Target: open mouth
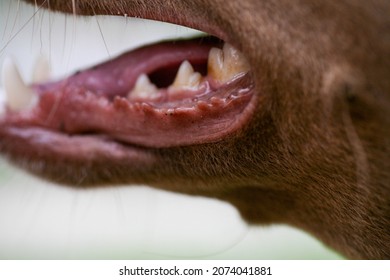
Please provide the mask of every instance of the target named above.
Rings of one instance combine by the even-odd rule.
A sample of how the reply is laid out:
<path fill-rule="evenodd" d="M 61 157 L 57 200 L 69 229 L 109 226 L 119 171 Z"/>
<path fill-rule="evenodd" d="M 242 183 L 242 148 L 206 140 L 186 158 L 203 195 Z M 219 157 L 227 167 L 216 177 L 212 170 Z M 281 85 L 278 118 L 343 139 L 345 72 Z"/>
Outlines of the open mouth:
<path fill-rule="evenodd" d="M 39 156 L 48 152 L 69 157 L 80 158 L 91 157 L 95 154 L 118 154 L 118 147 L 122 149 L 140 150 L 201 144 L 220 141 L 240 131 L 250 119 L 253 109 L 254 84 L 249 63 L 243 54 L 229 43 L 212 36 L 205 36 L 184 40 L 162 41 L 137 48 L 100 64 L 77 72 L 60 80 L 25 85 L 12 61 L 7 59 L 3 66 L 3 82 L 6 98 L 5 109 L 0 118 L 1 126 L 2 150 L 7 152 L 19 150 L 25 153 L 29 149 Z M 112 143 L 116 146 L 113 153 Z"/>

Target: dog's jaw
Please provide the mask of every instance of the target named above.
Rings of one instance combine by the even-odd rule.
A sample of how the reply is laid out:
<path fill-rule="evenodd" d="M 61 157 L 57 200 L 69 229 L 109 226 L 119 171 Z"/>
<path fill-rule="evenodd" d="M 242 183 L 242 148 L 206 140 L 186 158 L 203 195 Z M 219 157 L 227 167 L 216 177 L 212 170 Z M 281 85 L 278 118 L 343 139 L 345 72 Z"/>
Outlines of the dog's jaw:
<path fill-rule="evenodd" d="M 165 1 L 162 7 L 155 1 L 118 1 L 98 3 L 86 1 L 50 1 L 50 9 L 84 14 L 124 14 L 175 22 L 197 28 L 217 36 L 241 49 L 251 63 L 257 91 L 257 107 L 253 118 L 240 133 L 215 143 L 193 146 L 173 147 L 148 151 L 141 160 L 151 167 L 143 170 L 134 170 L 130 179 L 128 170 L 132 168 L 125 158 L 98 158 L 86 167 L 84 162 L 65 162 L 56 169 L 45 170 L 47 176 L 58 180 L 61 176 L 79 181 L 77 171 L 90 174 L 90 182 L 110 181 L 114 183 L 128 181 L 148 183 L 159 187 L 192 194 L 200 194 L 223 199 L 235 204 L 248 221 L 258 223 L 286 223 L 306 229 L 351 258 L 389 258 L 390 252 L 390 194 L 389 155 L 390 119 L 387 112 L 390 107 L 389 65 L 388 30 L 388 15 L 375 12 L 388 10 L 388 4 L 367 4 L 364 9 L 348 1 L 338 4 L 304 1 L 298 4 L 290 1 L 269 2 L 247 1 Z M 110 162 L 111 169 L 108 173 L 106 163 Z M 231 11 L 237 11 L 236 17 L 231 17 Z M 31 158 L 40 159 L 38 153 Z M 24 151 L 13 151 L 14 155 Z"/>

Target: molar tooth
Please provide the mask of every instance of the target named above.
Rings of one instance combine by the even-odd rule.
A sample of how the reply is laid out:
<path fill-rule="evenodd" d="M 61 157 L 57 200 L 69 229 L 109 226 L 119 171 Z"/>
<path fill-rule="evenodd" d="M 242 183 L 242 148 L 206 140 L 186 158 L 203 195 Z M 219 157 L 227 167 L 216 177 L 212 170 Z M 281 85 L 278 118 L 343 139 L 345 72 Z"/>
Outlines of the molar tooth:
<path fill-rule="evenodd" d="M 212 48 L 209 52 L 208 61 L 208 75 L 214 79 L 217 80 L 221 80 L 224 69 L 223 70 L 224 65 L 223 60 L 223 53 L 221 49 L 217 48 Z"/>
<path fill-rule="evenodd" d="M 249 71 L 249 64 L 245 58 L 238 50 L 234 48 L 229 44 L 225 43 L 222 50 L 217 48 L 212 48 L 209 53 L 208 64 L 208 75 L 214 79 L 223 83 L 227 82 L 231 80 L 235 77 Z"/>
<path fill-rule="evenodd" d="M 5 92 L 6 105 L 12 110 L 18 112 L 30 108 L 35 104 L 37 100 L 37 96 L 33 94 L 33 90 L 26 85 L 23 80 L 17 67 L 10 58 L 6 58 L 3 63 L 2 74 L 2 80 Z"/>
<path fill-rule="evenodd" d="M 227 63 L 228 69 L 229 67 L 229 72 L 232 74 L 238 75 L 244 73 L 249 72 L 250 67 L 248 62 L 241 52 L 234 48 L 229 44 L 225 42 L 223 49 L 225 65 Z"/>
<path fill-rule="evenodd" d="M 48 81 L 51 75 L 51 68 L 50 64 L 47 59 L 45 55 L 40 55 L 35 62 L 35 63 L 32 76 L 32 81 L 35 83 L 45 82 Z"/>
<path fill-rule="evenodd" d="M 169 88 L 169 90 L 175 91 L 182 90 L 197 90 L 199 87 L 201 80 L 202 77 L 200 73 L 194 71 L 194 70 L 191 64 L 186 60 L 185 59 L 180 66 L 175 79 L 173 83 Z"/>
<path fill-rule="evenodd" d="M 158 88 L 152 83 L 151 82 L 146 74 L 141 74 L 137 79 L 137 80 L 134 87 L 130 92 L 128 95 L 129 100 L 130 99 L 154 99 L 159 97 L 158 90 Z"/>

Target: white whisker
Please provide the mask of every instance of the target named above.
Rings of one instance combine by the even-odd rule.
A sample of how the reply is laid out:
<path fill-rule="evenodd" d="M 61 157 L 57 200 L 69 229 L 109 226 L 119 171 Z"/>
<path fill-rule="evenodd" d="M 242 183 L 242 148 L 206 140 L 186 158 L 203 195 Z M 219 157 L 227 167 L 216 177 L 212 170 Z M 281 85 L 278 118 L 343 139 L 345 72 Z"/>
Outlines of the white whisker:
<path fill-rule="evenodd" d="M 97 17 L 95 17 L 97 25 L 99 29 L 100 34 L 104 44 L 106 50 L 109 57 L 110 59 L 111 57 L 106 41 L 104 37 L 104 35 L 100 25 L 99 21 Z"/>
<path fill-rule="evenodd" d="M 11 5 L 12 7 L 11 1 L 8 6 L 8 11 L 6 20 L 3 33 L 1 41 L 3 41 L 5 37 L 6 32 L 8 25 L 10 15 L 11 11 Z"/>
<path fill-rule="evenodd" d="M 11 34 L 10 32 L 11 36 L 14 32 L 17 22 L 18 19 L 20 15 L 20 0 L 18 0 L 17 5 L 17 9 L 15 15 L 14 21 L 11 29 Z"/>
<path fill-rule="evenodd" d="M 73 20 L 72 25 L 72 36 L 70 42 L 69 55 L 68 60 L 66 66 L 66 68 L 69 68 L 74 47 L 74 44 L 76 40 L 76 30 L 77 22 L 76 5 L 75 0 L 72 0 L 72 7 L 73 11 L 72 16 Z"/>
<path fill-rule="evenodd" d="M 64 60 L 65 52 L 65 47 L 67 39 L 67 16 L 64 17 L 64 22 L 63 26 L 64 26 L 63 39 L 62 50 L 63 48 L 62 55 L 62 60 Z"/>
<path fill-rule="evenodd" d="M 10 38 L 0 50 L 0 55 L 2 55 L 2 53 L 9 45 L 20 33 L 34 18 L 36 15 L 41 9 L 46 2 L 45 0 L 40 7 L 39 5 L 38 11 L 37 9 L 30 18 L 29 17 L 25 23 L 21 26 L 17 32 L 13 32 L 10 34 L 13 34 Z"/>

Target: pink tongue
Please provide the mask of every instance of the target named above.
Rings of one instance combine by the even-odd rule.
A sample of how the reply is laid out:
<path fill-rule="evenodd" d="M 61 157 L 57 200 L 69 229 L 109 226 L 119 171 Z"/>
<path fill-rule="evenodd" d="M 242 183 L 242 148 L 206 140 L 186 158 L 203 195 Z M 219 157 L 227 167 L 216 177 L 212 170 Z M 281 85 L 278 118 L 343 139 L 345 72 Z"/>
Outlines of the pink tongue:
<path fill-rule="evenodd" d="M 64 80 L 47 84 L 35 85 L 34 87 L 40 96 L 40 102 L 31 115 L 22 121 L 34 126 L 44 127 L 68 135 L 81 134 L 104 135 L 121 142 L 150 147 L 167 147 L 181 145 L 185 145 L 216 141 L 241 127 L 243 119 L 239 117 L 246 107 L 250 99 L 252 87 L 248 75 L 198 97 L 187 100 L 182 100 L 174 104 L 166 103 L 130 102 L 126 96 L 141 73 L 149 74 L 157 85 L 168 85 L 172 82 L 173 76 L 182 61 L 187 60 L 193 64 L 196 70 L 205 71 L 204 67 L 210 48 L 220 44 L 208 40 L 204 41 L 198 40 L 160 43 L 135 50 L 112 60 L 75 74 Z"/>
<path fill-rule="evenodd" d="M 110 97 L 121 96 L 125 96 L 134 85 L 138 77 L 142 74 L 147 74 L 156 85 L 161 87 L 165 87 L 171 84 L 178 68 L 183 60 L 188 60 L 198 72 L 205 74 L 209 50 L 213 47 L 220 47 L 221 43 L 212 38 L 201 38 L 185 41 L 174 41 L 164 42 L 140 48 L 126 53 L 114 59 L 93 67 L 89 69 L 75 73 L 66 80 L 59 83 L 42 85 L 38 85 L 38 91 L 55 90 L 58 86 L 63 87 L 65 82 L 68 86 L 80 88 L 93 92 L 97 95 Z"/>

